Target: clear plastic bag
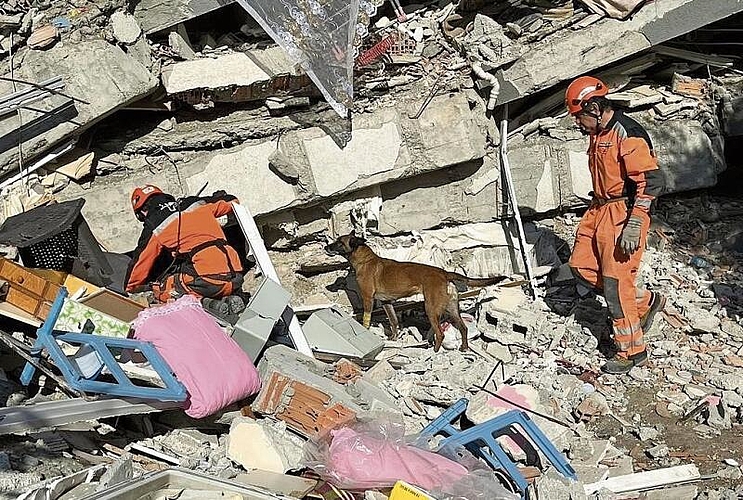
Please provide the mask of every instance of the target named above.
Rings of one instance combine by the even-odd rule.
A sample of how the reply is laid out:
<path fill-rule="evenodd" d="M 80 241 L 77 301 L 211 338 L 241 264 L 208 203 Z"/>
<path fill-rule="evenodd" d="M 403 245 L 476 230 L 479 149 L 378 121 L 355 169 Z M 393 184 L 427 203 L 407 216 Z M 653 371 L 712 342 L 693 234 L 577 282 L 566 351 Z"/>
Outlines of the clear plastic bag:
<path fill-rule="evenodd" d="M 390 488 L 400 479 L 431 492 L 439 499 L 498 500 L 516 500 L 520 497 L 511 493 L 501 485 L 495 473 L 488 469 L 462 448 L 455 452 L 447 450 L 448 457 L 407 444 L 416 436 L 404 436 L 404 424 L 390 415 L 384 414 L 373 419 L 357 421 L 352 427 L 345 427 L 331 431 L 325 439 L 308 442 L 305 447 L 305 465 L 339 488 L 351 490 Z"/>

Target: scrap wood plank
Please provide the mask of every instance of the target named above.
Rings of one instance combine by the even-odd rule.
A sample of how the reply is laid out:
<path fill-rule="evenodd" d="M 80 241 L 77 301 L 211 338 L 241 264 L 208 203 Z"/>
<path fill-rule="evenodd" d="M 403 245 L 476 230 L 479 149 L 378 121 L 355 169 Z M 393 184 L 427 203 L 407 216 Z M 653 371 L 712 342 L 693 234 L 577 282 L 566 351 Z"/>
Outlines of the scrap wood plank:
<path fill-rule="evenodd" d="M 613 477 L 597 482 L 583 485 L 586 495 L 591 495 L 603 489 L 606 489 L 614 493 L 622 493 L 634 491 L 653 489 L 659 487 L 691 481 L 698 480 L 702 477 L 695 463 L 684 465 Z"/>

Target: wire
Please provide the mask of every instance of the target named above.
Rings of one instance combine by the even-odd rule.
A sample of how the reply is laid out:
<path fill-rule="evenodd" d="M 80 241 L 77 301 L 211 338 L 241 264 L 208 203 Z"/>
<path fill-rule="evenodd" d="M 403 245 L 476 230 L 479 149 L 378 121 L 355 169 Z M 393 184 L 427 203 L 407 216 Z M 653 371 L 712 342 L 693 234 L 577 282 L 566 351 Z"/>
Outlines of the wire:
<path fill-rule="evenodd" d="M 15 86 L 15 83 L 19 83 L 37 88 L 78 102 L 88 105 L 90 102 L 84 100 L 59 91 L 51 88 L 50 87 L 33 82 L 14 78 L 12 71 L 11 72 L 11 77 L 6 77 L 0 76 L 0 80 L 5 81 L 11 81 Z M 11 48 L 11 55 L 12 53 L 12 46 Z"/>
<path fill-rule="evenodd" d="M 502 401 L 512 405 L 528 413 L 538 416 L 567 428 L 576 433 L 575 426 L 551 416 L 534 410 L 502 396 L 481 386 L 473 386 Z"/>

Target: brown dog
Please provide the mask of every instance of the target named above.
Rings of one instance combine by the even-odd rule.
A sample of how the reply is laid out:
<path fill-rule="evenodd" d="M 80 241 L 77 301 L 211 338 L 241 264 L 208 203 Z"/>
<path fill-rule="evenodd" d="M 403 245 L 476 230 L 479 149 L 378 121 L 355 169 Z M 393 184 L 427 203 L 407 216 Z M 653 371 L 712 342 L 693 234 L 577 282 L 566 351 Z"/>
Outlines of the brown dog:
<path fill-rule="evenodd" d="M 409 262 L 400 262 L 379 257 L 365 244 L 365 240 L 351 234 L 340 237 L 333 243 L 324 248 L 329 255 L 342 255 L 348 259 L 355 271 L 363 304 L 363 324 L 367 329 L 370 325 L 373 300 L 389 301 L 422 293 L 424 297 L 425 310 L 435 335 L 434 351 L 438 353 L 444 336 L 439 323 L 447 317 L 462 334 L 461 350 L 465 352 L 468 348 L 467 329 L 460 315 L 457 289 L 449 283 L 462 283 L 472 286 L 487 286 L 501 282 L 507 276 L 500 276 L 489 278 L 471 278 L 433 266 Z M 385 303 L 383 307 L 390 321 L 393 333 L 396 337 L 398 326 L 396 316 L 391 304 Z"/>

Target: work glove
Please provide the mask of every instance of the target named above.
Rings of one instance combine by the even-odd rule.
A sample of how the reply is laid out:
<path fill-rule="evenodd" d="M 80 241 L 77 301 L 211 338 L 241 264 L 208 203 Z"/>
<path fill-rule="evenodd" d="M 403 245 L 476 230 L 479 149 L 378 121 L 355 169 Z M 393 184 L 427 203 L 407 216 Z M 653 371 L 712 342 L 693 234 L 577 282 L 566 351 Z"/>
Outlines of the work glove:
<path fill-rule="evenodd" d="M 631 216 L 627 222 L 620 235 L 619 244 L 620 249 L 627 255 L 630 255 L 639 249 L 641 232 L 643 221 L 639 216 Z"/>

